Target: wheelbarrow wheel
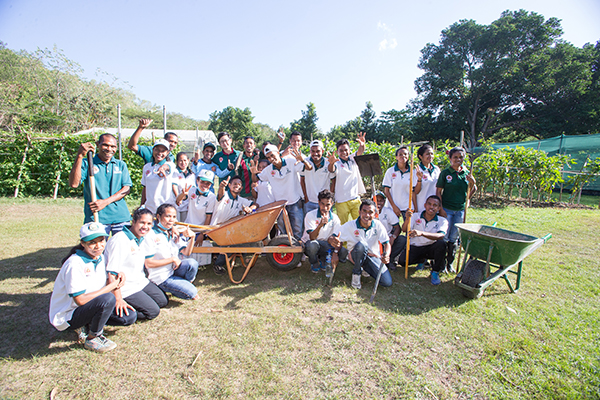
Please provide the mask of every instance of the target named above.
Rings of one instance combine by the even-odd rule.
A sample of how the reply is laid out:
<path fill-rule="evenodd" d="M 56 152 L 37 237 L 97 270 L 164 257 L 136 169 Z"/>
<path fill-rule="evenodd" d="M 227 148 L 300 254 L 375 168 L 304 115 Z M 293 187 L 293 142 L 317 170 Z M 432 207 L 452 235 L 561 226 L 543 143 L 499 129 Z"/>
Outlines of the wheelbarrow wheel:
<path fill-rule="evenodd" d="M 482 296 L 484 291 L 477 288 L 478 285 L 484 280 L 485 274 L 485 267 L 486 263 L 478 260 L 470 260 L 465 266 L 463 271 L 461 273 L 461 277 L 460 282 L 465 285 L 469 286 L 473 288 L 473 290 L 463 288 L 462 292 L 465 297 L 473 299 L 478 298 Z"/>
<path fill-rule="evenodd" d="M 302 253 L 267 253 L 267 260 L 272 267 L 281 271 L 289 271 L 294 269 L 301 261 Z M 287 235 L 278 235 L 269 242 L 268 246 L 283 246 L 290 247 L 289 239 Z M 293 242 L 290 246 L 301 246 L 300 242 L 296 239 L 292 237 Z"/>

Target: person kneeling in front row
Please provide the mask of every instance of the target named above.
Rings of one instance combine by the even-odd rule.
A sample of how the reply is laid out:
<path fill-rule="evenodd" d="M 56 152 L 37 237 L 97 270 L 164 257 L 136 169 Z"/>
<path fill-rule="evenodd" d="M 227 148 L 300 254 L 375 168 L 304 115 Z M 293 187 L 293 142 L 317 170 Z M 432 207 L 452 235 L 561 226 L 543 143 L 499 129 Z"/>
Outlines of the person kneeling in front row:
<path fill-rule="evenodd" d="M 425 259 L 433 259 L 434 263 L 432 267 L 431 278 L 431 283 L 438 286 L 441 282 L 439 274 L 444 268 L 444 263 L 446 252 L 446 246 L 444 238 L 448 229 L 448 221 L 443 217 L 438 214 L 441 207 L 441 200 L 436 194 L 428 197 L 425 203 L 425 210 L 414 216 L 412 210 L 407 210 L 407 219 L 403 222 L 402 231 L 407 232 L 410 238 L 409 265 L 420 262 Z M 401 264 L 405 262 L 406 258 L 406 245 L 404 244 L 404 249 L 400 254 L 398 258 Z M 402 236 L 397 239 L 403 240 L 406 244 L 406 237 Z M 411 223 L 409 230 L 408 222 L 409 216 Z"/>
<path fill-rule="evenodd" d="M 363 269 L 374 278 L 376 278 L 381 268 L 380 285 L 386 287 L 392 285 L 392 277 L 386 265 L 389 261 L 391 248 L 386 230 L 382 223 L 375 218 L 377 208 L 372 199 L 367 199 L 362 201 L 359 210 L 359 218 L 355 220 L 350 220 L 342 226 L 339 239 L 334 238 L 340 242 L 347 242 L 349 255 L 349 259 L 354 265 L 352 272 L 352 287 L 356 289 L 361 289 L 361 273 Z M 383 253 L 380 252 L 380 242 L 383 248 Z M 333 243 L 337 246 L 339 243 Z"/>
<path fill-rule="evenodd" d="M 329 251 L 336 253 L 340 261 L 345 262 L 348 252 L 348 250 L 341 246 L 335 239 L 341 228 L 339 217 L 330 211 L 334 203 L 334 194 L 330 191 L 324 188 L 318 195 L 318 209 L 310 211 L 306 214 L 304 221 L 305 231 L 302 240 L 305 244 L 305 252 L 311 265 L 311 272 L 316 273 L 325 268 L 323 262 Z M 332 243 L 336 244 L 335 247 Z"/>

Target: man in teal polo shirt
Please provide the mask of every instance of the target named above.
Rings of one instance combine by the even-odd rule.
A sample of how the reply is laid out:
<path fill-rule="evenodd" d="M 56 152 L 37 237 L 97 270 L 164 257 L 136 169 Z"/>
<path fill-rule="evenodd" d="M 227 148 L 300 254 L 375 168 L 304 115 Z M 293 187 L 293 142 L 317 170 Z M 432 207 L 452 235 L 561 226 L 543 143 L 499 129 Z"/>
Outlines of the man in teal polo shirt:
<path fill-rule="evenodd" d="M 143 159 L 145 164 L 153 161 L 153 146 L 139 145 L 138 144 L 139 139 L 143 130 L 151 124 L 152 119 L 140 119 L 138 127 L 129 140 L 127 147 Z M 164 134 L 164 138 L 169 144 L 169 153 L 167 157 L 168 161 L 175 162 L 175 158 L 172 153 L 178 144 L 178 136 L 173 132 L 168 132 Z"/>
<path fill-rule="evenodd" d="M 122 161 L 114 159 L 114 155 L 117 149 L 117 140 L 112 134 L 102 134 L 95 145 L 90 142 L 81 144 L 71 171 L 69 175 L 69 185 L 75 189 L 84 181 L 84 223 L 93 221 L 93 213 L 98 211 L 99 222 L 105 225 L 107 234 L 120 232 L 125 224 L 130 221 L 130 214 L 124 198 L 130 191 L 132 183 L 126 164 Z M 97 152 L 93 159 L 93 167 L 97 200 L 92 202 L 89 184 L 89 179 L 87 179 L 89 165 L 86 156 L 89 151 L 95 151 L 97 146 Z"/>

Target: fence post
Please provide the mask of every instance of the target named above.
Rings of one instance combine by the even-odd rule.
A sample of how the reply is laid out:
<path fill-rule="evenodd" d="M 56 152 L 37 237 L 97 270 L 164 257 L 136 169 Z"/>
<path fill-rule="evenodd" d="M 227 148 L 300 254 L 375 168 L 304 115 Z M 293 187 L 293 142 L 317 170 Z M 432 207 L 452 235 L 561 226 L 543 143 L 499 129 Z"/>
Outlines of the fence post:
<path fill-rule="evenodd" d="M 24 167 L 26 161 L 27 155 L 31 142 L 31 138 L 29 133 L 26 134 L 27 139 L 27 143 L 23 156 L 22 162 L 20 167 L 15 189 L 14 198 L 17 198 L 18 196 L 20 183 Z"/>
<path fill-rule="evenodd" d="M 61 165 L 63 157 L 64 147 L 64 137 L 61 146 L 60 155 L 58 165 L 58 170 L 54 189 L 53 198 L 55 201 L 57 198 L 57 196 L 59 185 L 61 174 Z"/>

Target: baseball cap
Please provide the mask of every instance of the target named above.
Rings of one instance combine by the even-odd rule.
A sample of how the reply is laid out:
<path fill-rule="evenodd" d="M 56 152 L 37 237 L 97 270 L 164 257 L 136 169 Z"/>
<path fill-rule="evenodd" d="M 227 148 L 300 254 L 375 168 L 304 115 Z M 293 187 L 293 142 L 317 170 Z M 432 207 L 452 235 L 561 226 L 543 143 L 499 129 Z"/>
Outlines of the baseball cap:
<path fill-rule="evenodd" d="M 83 225 L 80 230 L 80 237 L 82 241 L 87 242 L 92 240 L 100 236 L 108 237 L 109 236 L 106 232 L 106 228 L 103 224 L 95 222 L 90 222 Z"/>
<path fill-rule="evenodd" d="M 319 140 L 314 140 L 310 143 L 310 147 L 318 146 L 319 147 L 322 149 L 324 149 L 323 143 Z"/>
<path fill-rule="evenodd" d="M 170 145 L 168 141 L 164 139 L 159 139 L 154 143 L 153 148 L 153 149 L 157 146 L 161 145 L 165 147 L 168 151 L 170 149 Z"/>
<path fill-rule="evenodd" d="M 267 155 L 273 152 L 274 153 L 278 153 L 278 150 L 276 146 L 271 144 L 270 144 L 266 146 L 265 146 L 264 150 L 264 154 Z"/>
<path fill-rule="evenodd" d="M 216 147 L 215 144 L 211 143 L 212 142 L 208 142 L 204 144 L 203 149 L 203 150 L 207 148 L 208 147 L 212 147 L 214 151 L 215 149 L 216 151 Z"/>
<path fill-rule="evenodd" d="M 210 183 L 214 182 L 214 174 L 211 170 L 207 169 L 203 169 L 205 170 L 202 170 L 198 173 L 197 178 L 203 181 L 212 182 Z"/>
<path fill-rule="evenodd" d="M 384 198 L 385 200 L 386 198 L 386 194 L 385 196 L 384 192 L 380 191 L 377 191 L 376 194 L 376 196 L 380 196 Z"/>

